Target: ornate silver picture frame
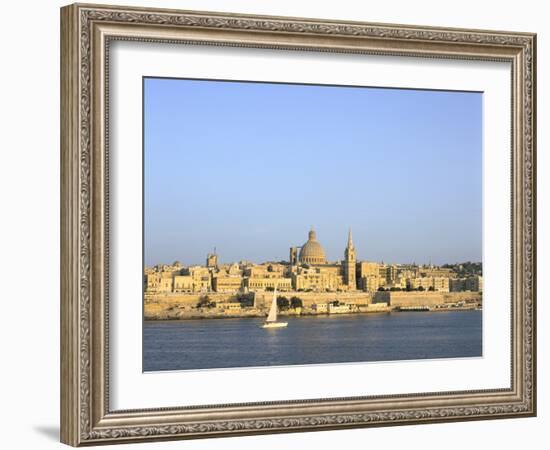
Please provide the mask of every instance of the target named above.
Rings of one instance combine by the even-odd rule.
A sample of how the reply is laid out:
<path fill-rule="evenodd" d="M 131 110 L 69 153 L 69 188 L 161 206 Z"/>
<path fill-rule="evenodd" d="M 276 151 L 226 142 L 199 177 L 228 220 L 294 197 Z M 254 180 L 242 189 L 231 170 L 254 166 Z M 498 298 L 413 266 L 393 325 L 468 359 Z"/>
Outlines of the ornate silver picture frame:
<path fill-rule="evenodd" d="M 218 13 L 75 4 L 61 8 L 61 442 L 74 446 L 170 439 L 188 439 L 209 437 L 334 429 L 534 416 L 536 409 L 536 35 L 529 33 L 441 28 Z M 497 61 L 509 63 L 511 68 L 511 149 L 504 149 L 502 158 L 511 157 L 511 290 L 510 309 L 511 324 L 510 386 L 506 388 L 361 396 L 301 400 L 243 402 L 202 406 L 192 405 L 150 409 L 114 410 L 110 404 L 109 299 L 111 249 L 109 243 L 109 189 L 112 182 L 109 166 L 109 67 L 110 47 L 116 41 L 121 41 L 281 50 L 414 57 L 421 61 L 431 58 L 468 61 Z"/>

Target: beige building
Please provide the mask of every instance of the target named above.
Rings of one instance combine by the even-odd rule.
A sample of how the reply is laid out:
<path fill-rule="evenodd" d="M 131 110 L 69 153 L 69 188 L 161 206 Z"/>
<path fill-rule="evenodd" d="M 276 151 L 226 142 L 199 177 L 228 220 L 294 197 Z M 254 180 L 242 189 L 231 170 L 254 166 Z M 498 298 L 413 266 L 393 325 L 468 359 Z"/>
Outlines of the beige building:
<path fill-rule="evenodd" d="M 174 286 L 174 282 L 173 278 L 181 273 L 183 267 L 179 261 L 175 261 L 172 265 L 162 264 L 163 265 L 158 265 L 152 268 L 145 268 L 144 273 L 144 287 L 146 292 L 155 293 L 166 293 L 173 292 Z"/>
<path fill-rule="evenodd" d="M 386 284 L 386 268 L 379 263 L 363 261 L 356 264 L 357 269 L 356 272 L 358 288 L 367 292 L 373 292 L 377 291 L 379 287 Z M 382 272 L 383 276 L 380 275 Z"/>
<path fill-rule="evenodd" d="M 370 262 L 364 261 L 357 263 L 357 277 L 359 278 L 373 276 L 380 277 L 380 264 L 376 262 Z"/>
<path fill-rule="evenodd" d="M 193 277 L 189 275 L 175 275 L 174 278 L 174 285 L 173 292 L 195 292 L 195 287 Z"/>
<path fill-rule="evenodd" d="M 404 280 L 415 275 L 413 271 L 409 271 L 405 273 L 402 272 L 397 265 L 386 264 L 374 262 L 368 262 L 365 261 L 357 263 L 357 280 L 358 288 L 364 290 L 372 290 L 374 285 L 377 284 L 375 290 L 381 287 L 404 286 Z"/>
<path fill-rule="evenodd" d="M 161 272 L 153 272 L 145 274 L 145 288 L 146 292 L 157 293 L 168 293 L 173 291 L 173 276 L 172 272 L 167 272 L 163 271 Z"/>
<path fill-rule="evenodd" d="M 280 291 L 347 292 L 360 290 L 371 293 L 376 292 L 382 288 L 394 291 L 405 290 L 407 287 L 441 292 L 458 291 L 483 291 L 483 281 L 481 276 L 456 279 L 453 269 L 430 266 L 419 267 L 415 264 L 403 264 L 399 265 L 365 261 L 358 261 L 350 229 L 343 260 L 329 263 L 322 245 L 317 239 L 317 233 L 312 229 L 308 232 L 308 240 L 300 247 L 290 247 L 289 262 L 268 262 L 259 264 L 243 261 L 238 263 L 220 264 L 216 252 L 207 254 L 205 266 L 194 266 L 184 267 L 177 261 L 171 265 L 158 265 L 144 270 L 144 287 L 146 293 L 200 293 L 217 292 L 222 293 L 268 291 L 276 289 Z"/>
<path fill-rule="evenodd" d="M 419 270 L 408 267 L 407 268 L 401 269 L 398 270 L 398 277 L 401 278 L 408 279 L 413 278 L 417 278 L 419 275 Z"/>
<path fill-rule="evenodd" d="M 243 272 L 242 266 L 238 263 L 230 263 L 232 264 L 227 264 L 219 265 L 218 271 L 216 272 L 220 273 L 224 273 L 228 275 L 237 276 L 242 276 L 244 271 Z"/>
<path fill-rule="evenodd" d="M 193 280 L 193 292 L 208 292 L 212 289 L 210 269 L 200 266 L 192 266 L 182 272 L 185 275 L 190 275 Z"/>
<path fill-rule="evenodd" d="M 427 267 L 420 267 L 419 272 L 421 277 L 433 277 L 450 278 L 454 278 L 454 271 L 449 268 L 444 268 L 429 266 Z"/>
<path fill-rule="evenodd" d="M 237 302 L 220 302 L 215 305 L 218 310 L 222 310 L 227 313 L 237 313 L 241 311 L 241 304 Z"/>
<path fill-rule="evenodd" d="M 329 315 L 330 314 L 344 314 L 356 312 L 358 311 L 358 309 L 357 305 L 353 304 L 339 303 L 341 304 L 336 305 L 332 303 L 329 303 L 328 308 Z"/>
<path fill-rule="evenodd" d="M 237 292 L 242 288 L 243 284 L 243 277 L 239 275 L 232 275 L 219 273 L 212 277 L 212 287 L 214 291 L 219 293 L 222 292 Z"/>
<path fill-rule="evenodd" d="M 292 290 L 292 278 L 274 277 L 245 277 L 243 280 L 243 286 L 251 291 L 263 291 L 269 289 L 273 289 L 277 288 L 278 291 L 288 291 Z"/>
<path fill-rule="evenodd" d="M 418 277 L 416 278 L 408 279 L 407 284 L 413 289 L 417 289 L 421 287 L 426 291 L 431 290 L 439 292 L 450 292 L 449 278 L 443 277 Z"/>
<path fill-rule="evenodd" d="M 289 262 L 290 266 L 296 266 L 298 263 L 298 248 L 294 246 L 295 247 L 291 247 L 289 253 Z"/>
<path fill-rule="evenodd" d="M 450 291 L 453 292 L 471 291 L 472 292 L 483 292 L 483 277 L 478 275 L 469 277 L 453 279 L 450 280 Z"/>
<path fill-rule="evenodd" d="M 323 247 L 317 239 L 316 232 L 312 229 L 308 234 L 308 240 L 300 249 L 299 256 L 296 262 L 296 266 L 291 265 L 291 273 L 293 288 L 297 290 L 314 291 L 332 291 L 357 290 L 357 279 L 356 254 L 352 239 L 351 229 L 349 232 L 347 245 L 344 252 L 345 258 L 341 263 L 335 264 L 328 264 Z M 291 264 L 296 256 L 296 247 L 291 247 L 290 252 Z"/>
<path fill-rule="evenodd" d="M 390 285 L 394 284 L 397 278 L 398 274 L 398 270 L 396 265 L 388 265 L 383 268 L 383 269 L 385 273 L 385 281 L 386 285 Z"/>
<path fill-rule="evenodd" d="M 267 272 L 270 273 L 275 273 L 281 276 L 286 273 L 288 272 L 288 265 L 283 264 L 279 263 L 268 263 L 267 266 Z"/>
<path fill-rule="evenodd" d="M 317 312 L 320 313 L 328 313 L 328 309 L 329 305 L 328 303 L 316 303 L 312 305 L 312 309 Z"/>
<path fill-rule="evenodd" d="M 483 277 L 481 276 L 473 276 L 468 278 L 467 277 L 466 286 L 466 290 L 474 292 L 482 292 L 483 290 Z"/>
<path fill-rule="evenodd" d="M 207 255 L 206 262 L 206 267 L 209 268 L 217 268 L 218 266 L 218 257 L 216 253 L 210 253 Z"/>
<path fill-rule="evenodd" d="M 249 265 L 244 268 L 243 272 L 243 276 L 251 278 L 281 278 L 286 271 L 286 267 L 280 264 L 263 264 L 259 265 Z"/>
<path fill-rule="evenodd" d="M 299 291 L 303 290 L 306 291 L 320 291 L 337 290 L 338 282 L 337 277 L 332 273 L 320 270 L 316 268 L 300 268 L 298 273 L 294 273 L 292 279 L 294 288 Z"/>
<path fill-rule="evenodd" d="M 410 279 L 399 276 L 391 283 L 386 285 L 385 287 L 390 289 L 393 288 L 406 289 L 408 282 L 408 280 Z"/>
<path fill-rule="evenodd" d="M 381 285 L 381 278 L 377 275 L 367 275 L 359 278 L 359 288 L 366 292 L 376 292 Z"/>

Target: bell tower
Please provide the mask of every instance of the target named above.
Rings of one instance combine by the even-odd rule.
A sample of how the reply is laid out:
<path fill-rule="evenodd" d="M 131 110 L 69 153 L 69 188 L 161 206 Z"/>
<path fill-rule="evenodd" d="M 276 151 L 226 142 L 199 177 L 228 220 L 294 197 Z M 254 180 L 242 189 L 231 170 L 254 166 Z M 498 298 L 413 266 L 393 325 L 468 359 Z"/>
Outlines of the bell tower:
<path fill-rule="evenodd" d="M 344 273 L 344 279 L 345 283 L 348 287 L 348 289 L 353 290 L 357 290 L 356 279 L 356 252 L 353 244 L 352 237 L 352 232 L 350 227 L 348 238 L 347 246 L 345 250 Z"/>
<path fill-rule="evenodd" d="M 298 254 L 297 247 L 293 246 L 295 247 L 290 247 L 289 258 L 289 262 L 291 266 L 294 266 L 298 264 Z"/>
<path fill-rule="evenodd" d="M 216 252 L 216 248 L 214 248 L 214 252 L 212 253 L 208 253 L 207 255 L 206 262 L 206 266 L 209 268 L 217 268 L 218 264 L 218 256 Z"/>

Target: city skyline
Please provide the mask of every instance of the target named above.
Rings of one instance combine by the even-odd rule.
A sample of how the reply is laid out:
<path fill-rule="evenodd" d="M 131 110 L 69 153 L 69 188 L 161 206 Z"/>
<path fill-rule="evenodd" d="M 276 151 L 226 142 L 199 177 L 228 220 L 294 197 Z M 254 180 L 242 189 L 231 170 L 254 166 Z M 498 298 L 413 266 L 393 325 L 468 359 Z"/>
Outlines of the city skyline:
<path fill-rule="evenodd" d="M 217 247 L 215 245 L 212 249 L 205 251 L 202 261 L 186 262 L 184 258 L 179 258 L 169 261 L 161 261 L 151 264 L 146 264 L 146 267 L 153 267 L 161 265 L 170 265 L 177 262 L 184 266 L 204 266 L 208 256 L 215 255 L 220 265 L 237 263 L 242 262 L 246 262 L 256 264 L 265 264 L 272 263 L 289 262 L 289 257 L 288 252 L 290 248 L 287 249 L 287 255 L 276 259 L 267 259 L 253 260 L 246 258 L 241 258 L 233 260 L 225 260 Z M 362 258 L 359 254 L 356 261 L 369 261 L 392 265 L 415 265 L 422 266 L 435 265 L 439 266 L 447 264 L 452 265 L 467 263 L 482 263 L 482 259 L 476 260 L 446 261 L 436 264 L 431 260 L 424 262 L 414 260 L 409 261 L 374 260 L 367 258 Z M 327 256 L 327 263 L 339 263 L 344 260 L 344 250 L 342 250 L 341 255 L 334 258 Z M 299 250 L 302 248 L 303 244 L 294 246 Z M 310 227 L 310 230 L 316 231 L 314 227 Z M 355 248 L 360 247 L 355 244 Z"/>
<path fill-rule="evenodd" d="M 288 247 L 303 245 L 309 226 L 313 224 L 331 262 L 342 259 L 348 229 L 352 226 L 358 260 L 398 263 L 439 264 L 482 260 L 481 237 L 482 97 L 480 93 L 211 81 L 146 78 L 144 84 L 144 258 L 147 266 L 180 260 L 185 265 L 201 264 L 215 246 L 222 262 L 245 260 L 253 262 L 288 260 Z"/>

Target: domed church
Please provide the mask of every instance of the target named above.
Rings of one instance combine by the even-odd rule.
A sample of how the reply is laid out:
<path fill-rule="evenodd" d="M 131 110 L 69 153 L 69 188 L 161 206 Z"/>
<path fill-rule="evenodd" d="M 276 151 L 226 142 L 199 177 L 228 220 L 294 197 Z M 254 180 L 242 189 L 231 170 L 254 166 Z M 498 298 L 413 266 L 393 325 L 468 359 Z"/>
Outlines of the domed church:
<path fill-rule="evenodd" d="M 326 264 L 327 262 L 324 250 L 320 243 L 316 240 L 316 233 L 312 228 L 308 235 L 308 241 L 301 247 L 299 255 L 299 259 L 302 264 L 308 264 L 313 265 Z"/>
<path fill-rule="evenodd" d="M 325 252 L 321 244 L 317 240 L 316 233 L 312 228 L 308 234 L 308 241 L 300 247 L 291 247 L 289 261 L 293 276 L 295 289 L 332 290 L 337 290 L 343 288 L 354 290 L 357 288 L 356 283 L 356 254 L 352 239 L 351 229 L 349 230 L 347 246 L 344 253 L 345 259 L 335 263 L 328 263 L 326 257 Z M 299 255 L 297 249 L 300 248 Z"/>

